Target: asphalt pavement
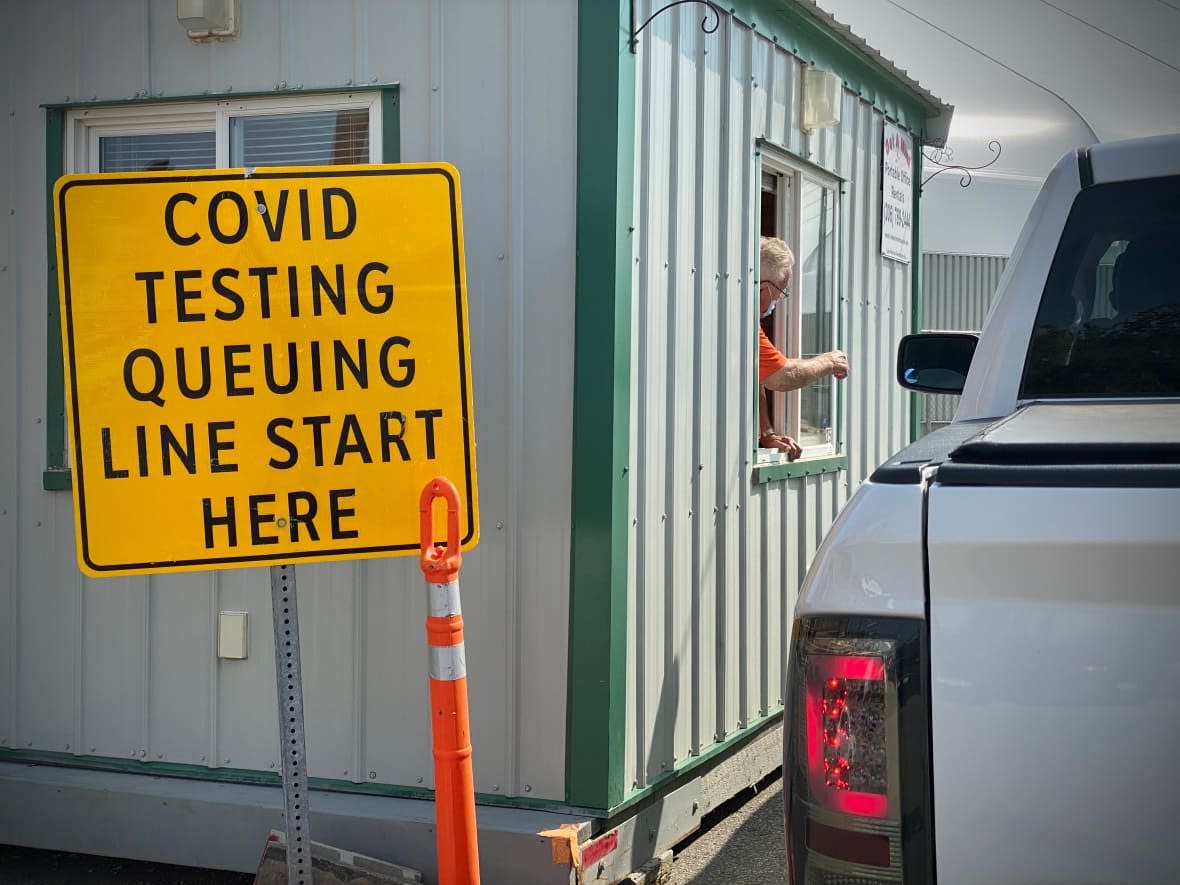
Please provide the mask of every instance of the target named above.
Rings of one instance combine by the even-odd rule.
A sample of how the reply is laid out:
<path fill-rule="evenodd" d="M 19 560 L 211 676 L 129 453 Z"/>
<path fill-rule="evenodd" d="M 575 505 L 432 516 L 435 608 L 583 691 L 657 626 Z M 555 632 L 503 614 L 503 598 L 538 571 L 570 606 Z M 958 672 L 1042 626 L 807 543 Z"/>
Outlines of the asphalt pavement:
<path fill-rule="evenodd" d="M 780 774 L 759 783 L 758 788 L 746 790 L 705 817 L 700 831 L 676 849 L 669 885 L 784 885 L 786 862 L 784 839 L 782 783 Z"/>

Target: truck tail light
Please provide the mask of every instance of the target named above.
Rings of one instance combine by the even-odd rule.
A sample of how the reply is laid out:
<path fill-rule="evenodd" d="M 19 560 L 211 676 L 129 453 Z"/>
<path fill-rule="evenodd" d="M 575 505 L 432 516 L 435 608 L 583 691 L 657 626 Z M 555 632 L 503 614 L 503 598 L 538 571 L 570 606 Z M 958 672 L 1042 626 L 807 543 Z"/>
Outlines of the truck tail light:
<path fill-rule="evenodd" d="M 796 621 L 788 669 L 784 775 L 788 859 L 791 881 L 799 885 L 933 882 L 929 740 L 923 623 L 911 620 L 825 617 Z"/>

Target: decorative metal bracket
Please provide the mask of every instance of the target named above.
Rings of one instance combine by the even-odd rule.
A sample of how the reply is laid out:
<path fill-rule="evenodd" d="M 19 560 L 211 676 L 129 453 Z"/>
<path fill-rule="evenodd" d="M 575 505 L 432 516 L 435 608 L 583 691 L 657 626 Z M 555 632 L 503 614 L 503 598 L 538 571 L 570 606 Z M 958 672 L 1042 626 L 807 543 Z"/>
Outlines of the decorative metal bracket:
<path fill-rule="evenodd" d="M 631 0 L 630 6 L 631 22 L 630 51 L 635 55 L 639 35 L 656 17 L 670 8 L 687 3 L 698 3 L 706 5 L 708 9 L 701 22 L 701 29 L 704 34 L 713 34 L 719 29 L 722 13 L 721 8 L 710 0 L 675 0 L 664 5 L 649 16 L 643 23 L 636 27 L 636 17 L 635 0 Z"/>
<path fill-rule="evenodd" d="M 920 192 L 931 179 L 945 171 L 956 171 L 961 172 L 960 186 L 966 189 L 972 182 L 972 172 L 988 168 L 997 162 L 1002 152 L 1002 146 L 998 140 L 990 140 L 987 149 L 996 155 L 989 162 L 976 166 L 967 166 L 953 162 L 953 149 L 946 147 L 942 148 L 932 156 L 923 152 L 923 158 L 925 162 L 939 167 L 920 182 Z"/>

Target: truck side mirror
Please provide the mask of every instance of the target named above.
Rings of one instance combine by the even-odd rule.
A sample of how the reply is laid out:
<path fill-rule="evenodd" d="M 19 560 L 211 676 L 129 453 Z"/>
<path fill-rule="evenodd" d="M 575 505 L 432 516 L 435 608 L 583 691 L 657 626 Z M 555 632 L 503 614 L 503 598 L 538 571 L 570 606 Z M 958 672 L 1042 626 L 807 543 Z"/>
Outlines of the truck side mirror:
<path fill-rule="evenodd" d="M 978 332 L 921 332 L 904 336 L 898 345 L 897 378 L 900 385 L 908 390 L 944 394 L 961 394 L 979 338 Z"/>

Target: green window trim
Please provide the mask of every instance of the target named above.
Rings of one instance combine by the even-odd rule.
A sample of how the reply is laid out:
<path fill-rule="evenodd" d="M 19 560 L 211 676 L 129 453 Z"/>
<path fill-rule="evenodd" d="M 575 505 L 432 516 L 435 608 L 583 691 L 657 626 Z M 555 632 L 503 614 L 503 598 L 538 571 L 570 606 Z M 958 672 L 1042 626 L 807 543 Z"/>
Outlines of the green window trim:
<path fill-rule="evenodd" d="M 833 455 L 831 456 L 802 460 L 794 462 L 756 465 L 753 470 L 752 482 L 757 485 L 774 481 L 848 470 L 848 455 Z"/>
<path fill-rule="evenodd" d="M 43 473 L 43 489 L 49 491 L 66 491 L 72 489 L 72 472 L 66 462 L 66 414 L 54 217 L 53 190 L 56 182 L 65 172 L 65 119 L 70 110 L 86 107 L 146 107 L 177 104 L 203 105 L 230 97 L 236 100 L 380 92 L 382 143 L 382 163 L 400 162 L 400 112 L 399 83 L 316 90 L 291 90 L 157 98 L 75 102 L 43 105 L 46 112 L 45 129 L 47 259 L 47 359 L 46 384 L 46 467 Z"/>

